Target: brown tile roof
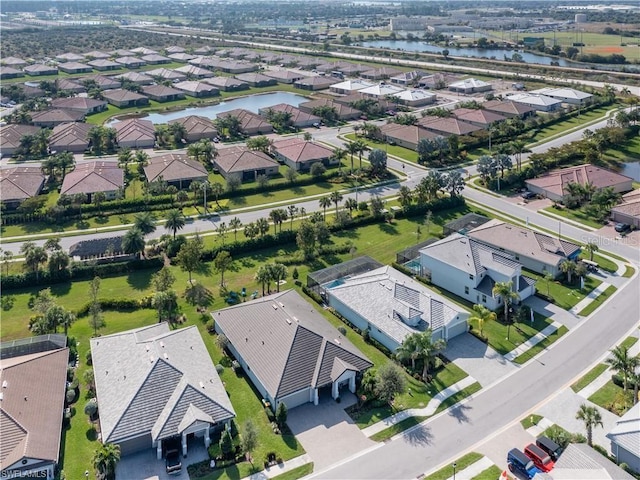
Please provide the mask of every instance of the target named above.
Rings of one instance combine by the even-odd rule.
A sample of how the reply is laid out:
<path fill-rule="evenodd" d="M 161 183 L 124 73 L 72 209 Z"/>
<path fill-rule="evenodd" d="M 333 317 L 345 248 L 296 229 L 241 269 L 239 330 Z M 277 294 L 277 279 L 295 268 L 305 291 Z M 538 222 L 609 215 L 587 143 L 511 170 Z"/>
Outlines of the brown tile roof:
<path fill-rule="evenodd" d="M 4 148 L 17 148 L 20 144 L 22 137 L 26 135 L 36 135 L 41 129 L 41 127 L 29 125 L 15 124 L 9 124 L 4 126 L 0 127 L 0 151 Z"/>
<path fill-rule="evenodd" d="M 2 398 L 0 405 L 0 431 L 2 431 L 2 444 L 0 448 L 0 469 L 2 470 L 24 459 L 31 459 L 52 462 L 58 462 L 66 384 L 67 367 L 69 352 L 67 348 L 56 350 L 22 356 L 3 360 L 0 377 L 3 387 L 1 392 Z"/>
<path fill-rule="evenodd" d="M 64 123 L 54 127 L 49 138 L 49 144 L 52 151 L 58 151 L 80 146 L 86 149 L 89 144 L 88 133 L 94 125 L 81 122 L 74 122 L 72 123 Z"/>
<path fill-rule="evenodd" d="M 33 123 L 53 123 L 76 122 L 84 119 L 84 112 L 75 110 L 54 108 L 52 109 L 39 112 L 31 112 L 30 115 Z"/>
<path fill-rule="evenodd" d="M 248 73 L 239 74 L 234 77 L 243 82 L 251 83 L 270 82 L 276 82 L 276 79 L 267 76 L 260 73 L 254 72 L 246 72 Z"/>
<path fill-rule="evenodd" d="M 192 115 L 168 121 L 169 125 L 176 123 L 184 125 L 188 135 L 199 134 L 217 134 L 217 129 L 214 123 L 209 118 L 201 116 Z"/>
<path fill-rule="evenodd" d="M 616 206 L 612 208 L 612 212 L 618 212 L 627 215 L 640 218 L 640 189 L 636 189 L 622 196 L 622 202 Z"/>
<path fill-rule="evenodd" d="M 208 174 L 204 166 L 198 162 L 191 159 L 185 154 L 168 153 L 160 156 L 153 157 L 149 160 L 148 165 L 143 168 L 148 181 L 151 182 L 159 180 L 161 176 L 164 181 L 171 182 L 182 180 L 206 178 Z"/>
<path fill-rule="evenodd" d="M 56 108 L 75 110 L 86 112 L 94 108 L 107 105 L 107 101 L 84 97 L 70 97 L 66 98 L 60 98 L 54 99 L 51 103 L 52 106 Z"/>
<path fill-rule="evenodd" d="M 115 161 L 93 161 L 77 165 L 75 169 L 67 174 L 64 179 L 60 192 L 61 194 L 70 195 L 81 193 L 90 194 L 98 192 L 108 192 L 115 191 L 124 186 L 124 172 Z"/>
<path fill-rule="evenodd" d="M 272 146 L 273 150 L 282 156 L 296 163 L 304 163 L 314 161 L 318 161 L 330 158 L 333 154 L 333 150 L 324 146 L 308 141 L 301 139 L 293 138 L 274 142 Z"/>
<path fill-rule="evenodd" d="M 94 80 L 100 89 L 115 89 L 120 88 L 121 82 L 116 79 L 102 75 L 95 75 L 91 76 L 83 77 L 83 80 Z"/>
<path fill-rule="evenodd" d="M 354 115 L 362 113 L 360 111 L 349 106 L 335 101 L 335 100 L 327 98 L 320 98 L 320 99 L 304 102 L 297 106 L 302 110 L 311 113 L 315 108 L 325 106 L 333 107 L 336 111 L 339 117 Z"/>
<path fill-rule="evenodd" d="M 146 64 L 142 59 L 135 57 L 127 56 L 125 57 L 120 57 L 115 59 L 115 61 L 126 66 L 142 66 Z"/>
<path fill-rule="evenodd" d="M 33 73 L 38 74 L 58 74 L 58 68 L 40 64 L 27 65 L 23 70 L 28 73 L 33 74 Z"/>
<path fill-rule="evenodd" d="M 246 86 L 248 87 L 248 83 L 236 79 L 232 77 L 212 77 L 203 79 L 204 82 L 215 86 L 221 88 L 236 88 Z"/>
<path fill-rule="evenodd" d="M 553 171 L 543 176 L 528 180 L 527 183 L 546 190 L 561 196 L 565 195 L 567 185 L 571 183 L 577 183 L 581 185 L 592 184 L 596 189 L 600 189 L 621 184 L 627 182 L 631 182 L 632 178 L 589 164 L 581 165 Z"/>
<path fill-rule="evenodd" d="M 17 66 L 23 66 L 28 64 L 28 62 L 20 58 L 11 56 L 12 57 L 7 57 L 0 59 L 0 63 L 4 65 Z"/>
<path fill-rule="evenodd" d="M 106 59 L 110 57 L 111 56 L 107 53 L 100 51 L 95 50 L 85 53 L 84 56 L 85 58 L 102 59 Z"/>
<path fill-rule="evenodd" d="M 158 69 L 149 70 L 145 71 L 145 75 L 155 77 L 159 77 L 166 80 L 183 80 L 187 78 L 183 73 L 180 73 L 171 69 L 165 68 L 156 68 Z"/>
<path fill-rule="evenodd" d="M 508 114 L 521 116 L 536 111 L 535 109 L 529 106 L 522 103 L 507 100 L 503 101 L 499 100 L 491 100 L 493 101 L 488 101 L 483 104 L 484 109 Z"/>
<path fill-rule="evenodd" d="M 131 52 L 135 54 L 144 55 L 150 55 L 157 54 L 159 53 L 155 50 L 145 47 L 136 47 L 138 48 L 131 49 Z"/>
<path fill-rule="evenodd" d="M 103 92 L 103 97 L 108 100 L 119 102 L 126 101 L 135 101 L 148 98 L 143 95 L 124 89 L 117 89 L 115 90 L 110 90 Z"/>
<path fill-rule="evenodd" d="M 182 52 L 180 53 L 176 53 L 168 55 L 168 57 L 174 60 L 186 62 L 194 58 L 195 58 L 195 56 Z"/>
<path fill-rule="evenodd" d="M 64 54 L 57 55 L 55 58 L 60 61 L 67 62 L 76 62 L 82 60 L 84 57 L 80 55 L 73 53 L 62 53 Z"/>
<path fill-rule="evenodd" d="M 60 64 L 59 69 L 68 73 L 80 72 L 85 71 L 92 71 L 91 66 L 82 63 L 76 62 L 68 62 Z"/>
<path fill-rule="evenodd" d="M 117 68 L 121 68 L 122 66 L 121 64 L 107 59 L 98 59 L 87 62 L 89 63 L 86 64 L 96 69 L 112 67 Z"/>
<path fill-rule="evenodd" d="M 391 139 L 395 139 L 416 144 L 422 139 L 427 139 L 432 140 L 439 136 L 439 135 L 414 125 L 403 125 L 391 123 L 381 126 L 381 133 Z"/>
<path fill-rule="evenodd" d="M 0 199 L 5 202 L 10 201 L 21 201 L 39 194 L 43 186 L 45 180 L 45 176 L 39 167 L 27 166 L 0 168 Z"/>
<path fill-rule="evenodd" d="M 183 81 L 178 83 L 173 84 L 174 87 L 188 93 L 208 93 L 212 95 L 216 95 L 219 94 L 219 89 L 212 85 L 199 81 Z"/>
<path fill-rule="evenodd" d="M 176 72 L 187 75 L 191 75 L 201 77 L 211 77 L 215 74 L 209 70 L 193 65 L 186 65 L 175 69 Z"/>
<path fill-rule="evenodd" d="M 79 93 L 82 92 L 86 92 L 86 88 L 80 83 L 63 78 L 59 78 L 57 81 L 57 85 L 59 90 L 66 90 Z"/>
<path fill-rule="evenodd" d="M 264 131 L 271 131 L 273 126 L 262 117 L 250 111 L 242 109 L 235 109 L 230 111 L 219 113 L 217 117 L 231 116 L 235 116 L 241 121 L 242 129 L 247 131 L 264 129 Z"/>
<path fill-rule="evenodd" d="M 418 125 L 424 128 L 438 133 L 447 134 L 466 135 L 481 130 L 481 128 L 471 124 L 452 117 L 441 118 L 441 117 L 426 116 L 418 120 Z"/>
<path fill-rule="evenodd" d="M 149 76 L 142 73 L 134 72 L 128 72 L 112 77 L 119 80 L 129 80 L 132 82 L 140 84 L 149 84 L 153 83 L 153 79 Z"/>
<path fill-rule="evenodd" d="M 488 110 L 476 109 L 459 108 L 453 110 L 452 114 L 459 119 L 465 121 L 479 123 L 486 125 L 496 122 L 500 122 L 506 120 L 506 117 Z"/>
<path fill-rule="evenodd" d="M 154 124 L 148 120 L 134 118 L 115 123 L 112 128 L 116 129 L 118 142 L 155 139 L 155 131 Z"/>
<path fill-rule="evenodd" d="M 279 165 L 277 161 L 273 159 L 266 154 L 260 151 L 252 151 L 245 147 L 232 147 L 220 151 L 218 156 L 214 160 L 215 165 L 221 170 L 227 173 L 241 172 L 267 168 L 272 168 Z"/>
<path fill-rule="evenodd" d="M 149 54 L 141 57 L 142 60 L 149 63 L 160 62 L 164 62 L 168 63 L 172 60 L 171 59 L 162 55 L 158 54 Z"/>
<path fill-rule="evenodd" d="M 284 103 L 271 106 L 267 108 L 260 109 L 261 114 L 264 114 L 270 110 L 291 114 L 291 122 L 295 125 L 302 123 L 314 123 L 319 122 L 323 119 L 317 116 L 303 111 L 298 108 L 291 105 Z"/>
<path fill-rule="evenodd" d="M 323 86 L 324 88 L 328 88 L 335 83 L 335 79 L 329 77 L 315 76 L 309 77 L 303 78 L 295 82 L 296 85 Z"/>
<path fill-rule="evenodd" d="M 287 70 L 274 70 L 272 71 L 267 71 L 264 73 L 266 76 L 280 80 L 299 80 L 305 76 L 305 75 Z"/>
<path fill-rule="evenodd" d="M 150 85 L 142 88 L 143 94 L 159 97 L 184 96 L 184 91 L 162 85 Z"/>

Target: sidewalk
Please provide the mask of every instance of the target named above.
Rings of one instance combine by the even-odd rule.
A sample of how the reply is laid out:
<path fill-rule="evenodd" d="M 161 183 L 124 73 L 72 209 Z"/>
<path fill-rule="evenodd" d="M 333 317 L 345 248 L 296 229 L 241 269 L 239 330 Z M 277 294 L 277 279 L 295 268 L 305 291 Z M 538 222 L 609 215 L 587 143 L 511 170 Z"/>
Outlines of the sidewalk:
<path fill-rule="evenodd" d="M 284 473 L 312 462 L 311 456 L 304 454 L 294 458 L 261 471 L 244 478 L 243 480 L 262 480 L 272 478 Z"/>
<path fill-rule="evenodd" d="M 485 470 L 493 466 L 494 464 L 488 457 L 484 456 L 476 462 L 461 470 L 456 472 L 454 477 L 453 475 L 446 480 L 470 480 Z"/>
<path fill-rule="evenodd" d="M 604 292 L 610 285 L 610 284 L 604 281 L 593 290 L 582 300 L 572 308 L 569 311 L 571 314 L 576 315 L 586 307 L 594 300 Z"/>
<path fill-rule="evenodd" d="M 504 356 L 508 361 L 512 361 L 516 358 L 524 353 L 542 341 L 547 337 L 560 328 L 561 324 L 554 321 L 553 323 L 545 328 L 537 334 L 505 355 Z"/>
<path fill-rule="evenodd" d="M 477 381 L 473 377 L 468 376 L 460 381 L 436 394 L 426 407 L 422 408 L 414 408 L 405 410 L 384 419 L 362 430 L 362 432 L 365 436 L 369 437 L 390 427 L 410 417 L 427 417 L 433 415 L 442 402 L 451 396 L 459 392 Z"/>

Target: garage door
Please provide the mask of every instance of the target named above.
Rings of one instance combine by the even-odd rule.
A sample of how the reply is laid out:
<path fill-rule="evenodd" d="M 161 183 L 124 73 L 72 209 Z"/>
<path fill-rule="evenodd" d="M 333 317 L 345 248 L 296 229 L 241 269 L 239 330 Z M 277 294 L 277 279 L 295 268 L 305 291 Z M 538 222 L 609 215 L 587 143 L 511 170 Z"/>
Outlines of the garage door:
<path fill-rule="evenodd" d="M 457 324 L 451 326 L 447 329 L 448 333 L 448 338 L 449 340 L 455 337 L 456 336 L 464 333 L 467 332 L 467 323 L 463 321 Z"/>
<path fill-rule="evenodd" d="M 123 456 L 138 452 L 143 450 L 152 448 L 152 442 L 150 433 L 130 440 L 128 440 L 120 443 L 121 455 Z"/>

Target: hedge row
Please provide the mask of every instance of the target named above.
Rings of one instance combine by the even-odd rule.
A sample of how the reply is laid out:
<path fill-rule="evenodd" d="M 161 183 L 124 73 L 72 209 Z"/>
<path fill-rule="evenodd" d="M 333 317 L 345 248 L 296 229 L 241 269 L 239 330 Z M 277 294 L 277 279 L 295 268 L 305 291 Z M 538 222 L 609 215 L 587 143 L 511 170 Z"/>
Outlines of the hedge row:
<path fill-rule="evenodd" d="M 130 312 L 145 308 L 152 308 L 152 296 L 146 296 L 138 300 L 126 298 L 124 299 L 103 299 L 99 301 L 100 308 L 103 310 L 117 311 L 122 312 Z M 77 317 L 83 317 L 88 315 L 91 307 L 91 302 L 84 304 L 79 310 L 75 312 Z"/>

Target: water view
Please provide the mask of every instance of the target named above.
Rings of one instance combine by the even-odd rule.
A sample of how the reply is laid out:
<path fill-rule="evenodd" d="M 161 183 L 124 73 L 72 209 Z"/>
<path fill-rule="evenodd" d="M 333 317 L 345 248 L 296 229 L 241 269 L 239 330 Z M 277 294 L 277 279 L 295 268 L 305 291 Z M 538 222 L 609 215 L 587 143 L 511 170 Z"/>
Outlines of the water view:
<path fill-rule="evenodd" d="M 627 176 L 632 178 L 636 181 L 640 182 L 640 161 L 635 161 L 633 162 L 628 162 L 623 164 L 620 173 Z"/>
<path fill-rule="evenodd" d="M 209 118 L 216 118 L 217 114 L 234 109 L 242 108 L 252 112 L 257 113 L 259 109 L 275 105 L 281 103 L 297 106 L 309 99 L 300 95 L 287 92 L 272 92 L 272 93 L 252 95 L 221 102 L 219 104 L 201 107 L 193 107 L 170 112 L 158 113 L 150 113 L 142 118 L 152 121 L 155 124 L 162 124 L 174 119 L 180 118 L 191 115 L 203 116 Z M 119 121 L 116 119 L 110 121 L 107 125 L 110 126 Z"/>

